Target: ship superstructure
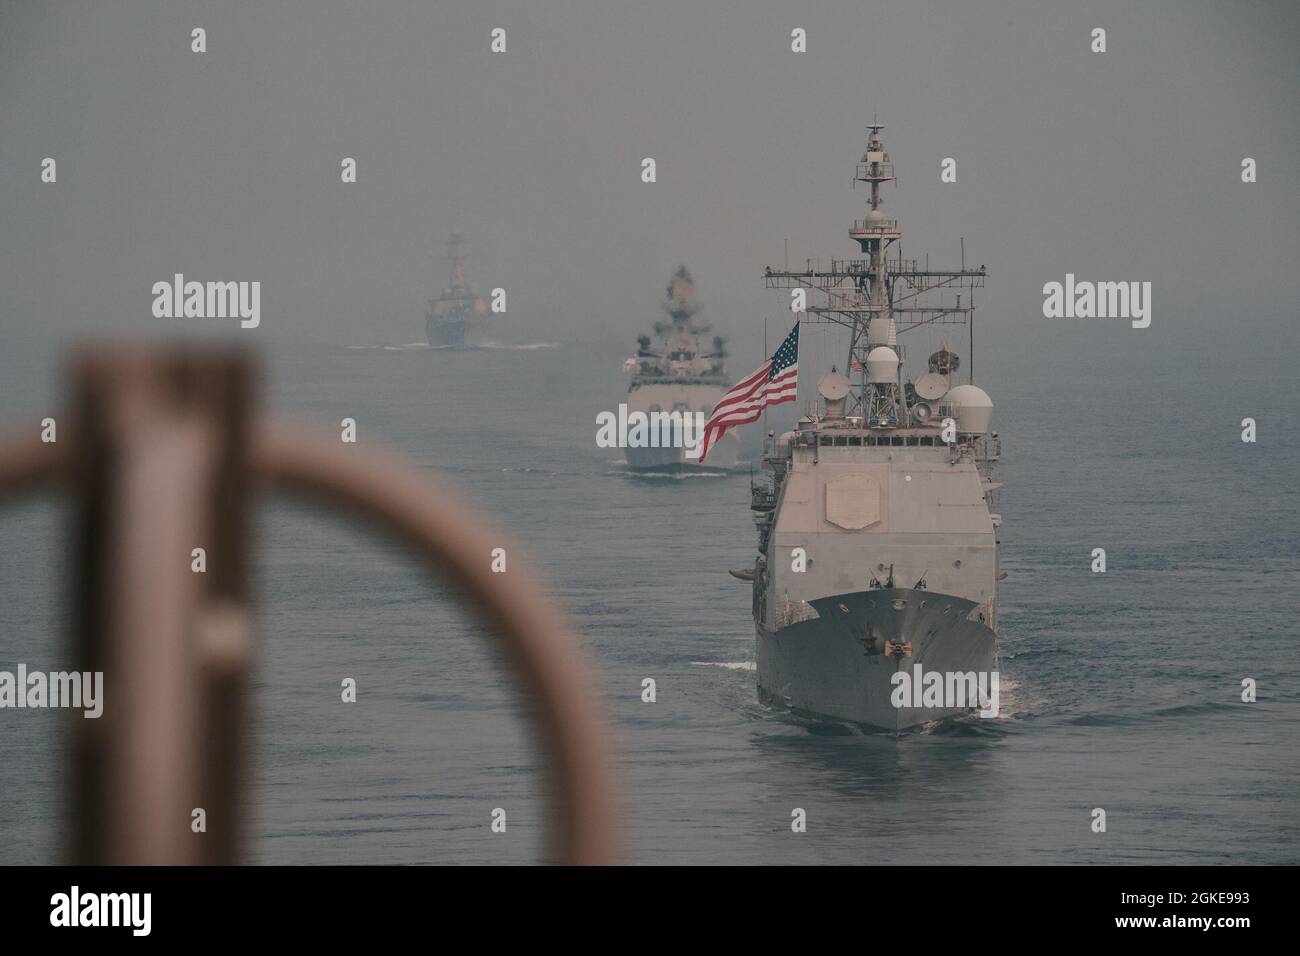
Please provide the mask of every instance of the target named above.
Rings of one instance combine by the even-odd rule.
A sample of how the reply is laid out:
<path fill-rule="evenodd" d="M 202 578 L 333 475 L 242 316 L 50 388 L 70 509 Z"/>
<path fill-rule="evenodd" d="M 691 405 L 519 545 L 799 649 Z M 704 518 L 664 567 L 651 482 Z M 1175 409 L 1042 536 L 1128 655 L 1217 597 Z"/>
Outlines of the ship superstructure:
<path fill-rule="evenodd" d="M 695 296 L 695 284 L 692 275 L 682 265 L 669 281 L 664 309 L 669 321 L 656 322 L 654 340 L 648 334 L 638 337 L 638 351 L 624 363 L 632 375 L 626 401 L 628 412 L 702 414 L 705 420 L 731 384 L 725 370 L 726 350 L 724 337 L 714 336 L 711 350 L 703 347 L 699 339 L 710 331 L 710 326 L 693 321 L 700 308 Z M 728 434 L 709 453 L 706 466 L 686 455 L 684 447 L 626 447 L 628 465 L 641 471 L 724 470 L 736 464 L 740 443 L 734 434 Z"/>
<path fill-rule="evenodd" d="M 464 272 L 464 236 L 458 232 L 453 232 L 448 242 L 448 254 L 452 267 L 448 283 L 437 298 L 431 300 L 426 314 L 426 341 L 432 346 L 448 348 L 474 348 L 488 344 L 487 336 L 490 320 L 486 302 L 476 294 Z"/>
<path fill-rule="evenodd" d="M 997 665 L 998 526 L 991 469 L 1001 445 L 989 428 L 992 402 L 973 382 L 969 352 L 966 357 L 967 383 L 958 379 L 961 358 L 945 344 L 928 356 L 924 372 L 909 378 L 901 335 L 923 326 L 967 325 L 973 320 L 972 290 L 983 286 L 985 268 L 941 270 L 901 255 L 899 224 L 882 213 L 881 185 L 894 180 L 893 165 L 874 123 L 854 179 L 870 186 L 869 209 L 848 231 L 864 255 L 798 271 L 766 269 L 768 288 L 807 290 L 806 324 L 835 323 L 850 331 L 844 374 L 834 369 L 818 381 L 819 402 L 797 421 L 796 429 L 768 439 L 763 461 L 768 477 L 752 488 L 751 505 L 759 531 L 755 567 L 732 574 L 752 582 L 759 688 L 764 697 L 802 712 L 896 730 L 967 712 L 981 703 L 969 679 L 989 680 Z M 909 684 L 936 672 L 947 685 L 924 697 L 898 691 L 904 671 Z"/>

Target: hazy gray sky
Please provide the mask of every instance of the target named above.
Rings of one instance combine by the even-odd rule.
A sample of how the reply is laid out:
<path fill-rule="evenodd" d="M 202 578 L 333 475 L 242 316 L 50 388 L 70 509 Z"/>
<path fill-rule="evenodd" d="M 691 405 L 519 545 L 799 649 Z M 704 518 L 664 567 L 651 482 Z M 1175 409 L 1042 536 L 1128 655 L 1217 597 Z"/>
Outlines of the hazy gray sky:
<path fill-rule="evenodd" d="M 343 2 L 166 2 L 4 3 L 0 12 L 0 314 L 7 332 L 37 323 L 61 329 L 186 328 L 211 320 L 154 320 L 150 285 L 177 272 L 201 280 L 261 280 L 263 337 L 293 336 L 346 343 L 418 341 L 425 301 L 445 280 L 445 263 L 430 260 L 453 225 L 469 233 L 472 277 L 481 288 L 507 288 L 509 338 L 630 341 L 655 317 L 669 273 L 682 261 L 696 273 L 707 316 L 734 340 L 739 361 L 758 360 L 763 315 L 785 324 L 788 299 L 763 289 L 762 266 L 779 263 L 788 237 L 791 260 L 856 252 L 845 232 L 867 195 L 849 188 L 868 120 L 878 113 L 901 180 L 886 191 L 886 212 L 903 220 L 905 252 L 955 264 L 961 234 L 970 260 L 991 270 L 978 318 L 988 326 L 1041 323 L 1042 284 L 1074 271 L 1080 278 L 1153 282 L 1154 328 L 1215 322 L 1291 330 L 1296 314 L 1299 5 L 1292 2 L 654 2 Z M 940 184 L 939 162 L 950 155 L 958 161 L 957 184 Z M 340 183 L 340 159 L 358 159 L 359 183 Z M 1258 184 L 1240 183 L 1243 156 L 1259 161 Z M 1108 53 L 1089 52 L 1091 28 L 1108 30 Z M 507 30 L 508 53 L 489 53 L 491 28 Z M 57 158 L 58 184 L 40 183 L 40 161 Z M 790 52 L 792 28 L 807 29 L 809 53 Z M 658 183 L 640 182 L 640 160 L 657 159 Z M 207 29 L 208 52 L 190 52 L 192 27 Z"/>

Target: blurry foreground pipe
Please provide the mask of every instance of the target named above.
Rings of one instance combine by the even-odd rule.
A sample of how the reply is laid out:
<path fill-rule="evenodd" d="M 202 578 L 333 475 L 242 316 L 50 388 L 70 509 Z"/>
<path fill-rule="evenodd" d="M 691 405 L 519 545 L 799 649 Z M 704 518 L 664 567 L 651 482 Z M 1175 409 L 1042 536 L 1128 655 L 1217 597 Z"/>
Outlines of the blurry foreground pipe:
<path fill-rule="evenodd" d="M 614 858 L 612 805 L 601 728 L 579 647 L 536 583 L 522 570 L 507 541 L 487 529 L 467 506 L 394 457 L 324 437 L 310 439 L 300 427 L 256 424 L 251 411 L 252 364 L 243 351 L 171 349 L 142 351 L 98 350 L 76 364 L 76 413 L 57 444 L 26 440 L 0 444 L 0 495 L 42 488 L 60 477 L 70 478 L 79 501 L 75 667 L 106 673 L 104 716 L 75 722 L 70 858 L 79 863 L 231 863 L 240 859 L 245 787 L 241 746 L 252 644 L 246 590 L 250 493 L 256 480 L 340 506 L 414 549 L 429 567 L 461 586 L 503 641 L 518 674 L 536 699 L 558 825 L 551 844 L 564 863 L 606 863 Z M 491 552 L 500 546 L 508 552 L 507 573 L 491 572 Z M 191 550 L 205 548 L 207 573 L 191 573 Z M 193 808 L 205 810 L 207 832 L 197 836 L 190 828 Z"/>

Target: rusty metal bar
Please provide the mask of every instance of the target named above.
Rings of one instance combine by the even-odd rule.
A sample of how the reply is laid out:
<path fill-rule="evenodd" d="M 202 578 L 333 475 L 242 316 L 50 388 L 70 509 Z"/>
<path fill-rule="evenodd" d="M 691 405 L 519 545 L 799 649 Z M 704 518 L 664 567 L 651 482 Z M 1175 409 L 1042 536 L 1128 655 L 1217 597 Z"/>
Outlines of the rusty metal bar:
<path fill-rule="evenodd" d="M 307 437 L 298 426 L 256 426 L 251 415 L 251 361 L 236 351 L 175 349 L 98 352 L 78 362 L 75 414 L 59 445 L 24 439 L 0 445 L 0 496 L 39 489 L 69 477 L 79 502 L 76 667 L 105 672 L 104 716 L 74 722 L 70 857 L 80 863 L 229 863 L 239 859 L 244 787 L 241 745 L 251 644 L 244 577 L 247 564 L 249 495 L 255 480 L 345 507 L 416 550 L 429 566 L 463 588 L 506 645 L 519 674 L 538 700 L 541 738 L 551 758 L 552 798 L 559 825 L 552 844 L 565 863 L 606 863 L 614 860 L 613 805 L 601 728 L 579 647 L 538 586 L 509 553 L 506 574 L 490 571 L 491 550 L 510 545 L 424 475 L 386 454 Z M 205 548 L 207 572 L 191 571 L 191 550 Z M 207 833 L 191 830 L 191 810 L 206 811 Z"/>
<path fill-rule="evenodd" d="M 56 443 L 44 443 L 35 435 L 25 436 L 12 436 L 0 442 L 0 497 L 15 496 L 48 490 L 51 484 L 66 478 L 66 457 L 62 447 Z"/>
<path fill-rule="evenodd" d="M 356 448 L 328 438 L 312 438 L 300 427 L 270 426 L 257 435 L 254 456 L 255 469 L 283 489 L 321 498 L 357 513 L 416 550 L 434 568 L 448 573 L 453 581 L 466 590 L 501 635 L 519 671 L 540 704 L 541 725 L 554 766 L 551 783 L 561 821 L 555 850 L 563 861 L 593 865 L 611 862 L 614 856 L 612 797 L 606 778 L 604 744 L 587 673 L 578 646 L 537 585 L 511 560 L 504 574 L 490 571 L 490 554 L 506 539 L 484 529 L 469 507 L 440 489 L 435 495 L 424 476 L 390 456 L 367 449 L 363 458 Z"/>
<path fill-rule="evenodd" d="M 76 723 L 77 764 L 73 779 L 72 856 L 80 862 L 142 864 L 181 863 L 225 864 L 237 861 L 241 818 L 243 698 L 251 653 L 244 613 L 248 515 L 246 462 L 251 364 L 244 354 L 229 350 L 103 351 L 82 358 L 76 365 L 75 441 L 70 462 L 79 506 L 80 548 L 75 657 L 83 669 L 105 673 L 105 709 L 101 719 Z M 198 574 L 190 568 L 194 548 L 205 551 L 206 570 Z M 192 827 L 196 810 L 203 812 L 203 830 Z"/>

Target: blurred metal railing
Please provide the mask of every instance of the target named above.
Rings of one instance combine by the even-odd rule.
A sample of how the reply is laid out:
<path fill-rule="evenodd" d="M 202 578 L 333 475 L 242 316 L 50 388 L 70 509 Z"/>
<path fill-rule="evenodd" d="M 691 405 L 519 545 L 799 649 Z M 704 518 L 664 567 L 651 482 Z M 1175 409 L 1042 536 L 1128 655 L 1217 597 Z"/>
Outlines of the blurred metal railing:
<path fill-rule="evenodd" d="M 565 621 L 512 554 L 505 574 L 491 572 L 491 551 L 508 544 L 447 490 L 393 456 L 312 434 L 302 427 L 258 421 L 253 404 L 253 363 L 242 350 L 172 349 L 95 351 L 76 362 L 74 413 L 53 444 L 34 436 L 0 443 L 0 496 L 69 483 L 78 503 L 76 606 L 72 663 L 78 670 L 105 671 L 104 715 L 75 722 L 69 860 L 89 864 L 233 863 L 241 859 L 247 786 L 244 777 L 245 696 L 253 643 L 245 580 L 252 503 L 261 486 L 306 496 L 345 510 L 415 550 L 427 566 L 463 589 L 508 651 L 516 672 L 537 701 L 541 742 L 548 756 L 555 827 L 551 850 L 565 863 L 605 863 L 614 860 L 613 805 L 602 732 L 582 655 Z M 195 546 L 207 550 L 207 573 L 192 574 L 189 555 Z M 191 832 L 191 809 L 206 810 L 207 833 Z"/>

